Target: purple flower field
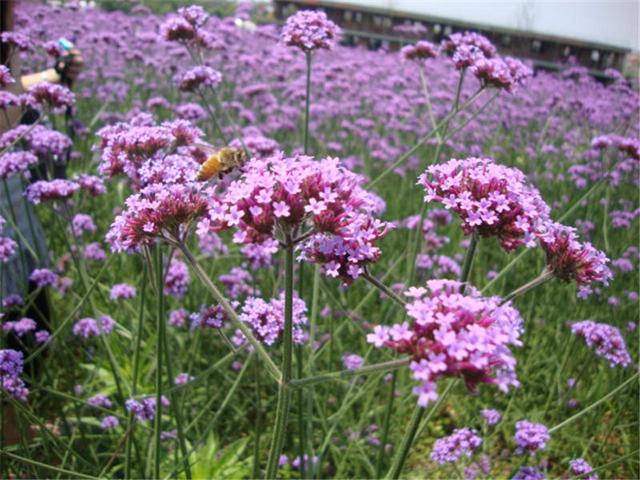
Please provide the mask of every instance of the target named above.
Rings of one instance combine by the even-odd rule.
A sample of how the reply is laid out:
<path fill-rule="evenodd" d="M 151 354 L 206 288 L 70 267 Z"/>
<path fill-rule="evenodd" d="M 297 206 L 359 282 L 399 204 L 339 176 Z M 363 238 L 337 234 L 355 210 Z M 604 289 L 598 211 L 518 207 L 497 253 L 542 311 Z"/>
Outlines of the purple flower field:
<path fill-rule="evenodd" d="M 301 10 L 280 25 L 257 22 L 252 5 L 240 3 L 232 15 L 220 18 L 197 4 L 160 15 L 141 5 L 114 11 L 71 5 L 57 7 L 26 1 L 16 5 L 13 29 L 0 34 L 7 61 L 0 68 L 0 107 L 4 115 L 0 139 L 0 339 L 0 475 L 4 478 L 516 478 L 637 478 L 640 474 L 638 339 L 640 236 L 640 97 L 637 80 L 608 69 L 609 82 L 598 81 L 572 59 L 556 73 L 534 71 L 527 61 L 506 57 L 486 37 L 474 32 L 453 33 L 438 45 L 419 37 L 397 51 L 340 46 L 341 29 L 319 11 Z M 67 70 L 80 52 L 85 66 L 77 78 Z M 42 71 L 42 77 L 24 89 L 26 74 Z"/>

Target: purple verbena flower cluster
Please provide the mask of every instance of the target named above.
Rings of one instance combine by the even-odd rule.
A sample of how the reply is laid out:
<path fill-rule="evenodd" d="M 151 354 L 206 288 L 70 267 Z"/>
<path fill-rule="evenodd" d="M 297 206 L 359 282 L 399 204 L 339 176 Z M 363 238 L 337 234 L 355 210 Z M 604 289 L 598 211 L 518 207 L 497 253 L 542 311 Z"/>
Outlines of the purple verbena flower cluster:
<path fill-rule="evenodd" d="M 519 170 L 494 163 L 492 159 L 471 157 L 464 160 L 453 159 L 443 165 L 432 165 L 419 178 L 419 182 L 426 190 L 425 201 L 441 202 L 444 206 L 458 214 L 462 221 L 462 228 L 466 234 L 474 234 L 482 236 L 494 236 L 499 238 L 502 246 L 507 251 L 512 251 L 522 244 L 530 247 L 535 246 L 535 234 L 548 222 L 550 209 L 541 197 L 537 189 L 529 184 L 524 174 Z"/>
<path fill-rule="evenodd" d="M 457 429 L 449 436 L 438 439 L 435 443 L 430 457 L 439 464 L 454 463 L 463 455 L 470 457 L 477 448 L 482 444 L 482 440 L 474 430 L 467 428 Z"/>
<path fill-rule="evenodd" d="M 300 10 L 293 15 L 287 18 L 286 22 L 282 30 L 281 37 L 282 42 L 287 45 L 299 48 L 305 52 L 309 52 L 319 49 L 331 49 L 335 41 L 340 34 L 340 29 L 335 23 L 328 19 L 327 15 L 323 11 Z"/>
<path fill-rule="evenodd" d="M 608 361 L 611 367 L 619 366 L 626 367 L 631 363 L 631 358 L 619 329 L 611 325 L 603 323 L 597 323 L 589 320 L 573 323 L 571 327 L 572 333 L 577 336 L 583 337 L 588 347 L 594 349 L 595 354 L 603 358 Z"/>
<path fill-rule="evenodd" d="M 266 301 L 260 298 L 250 297 L 246 299 L 239 314 L 240 320 L 244 322 L 251 327 L 256 337 L 266 345 L 273 345 L 280 337 L 284 329 L 284 291 L 279 297 Z M 302 299 L 294 296 L 293 301 L 293 341 L 299 344 L 307 341 L 307 335 L 303 328 L 307 325 L 306 305 Z M 244 345 L 246 340 L 243 334 L 238 329 L 232 339 L 236 345 Z"/>
<path fill-rule="evenodd" d="M 574 280 L 580 286 L 587 286 L 594 282 L 599 282 L 607 286 L 613 275 L 607 264 L 609 260 L 605 254 L 594 247 L 588 242 L 579 242 L 575 229 L 556 223 L 548 225 L 545 229 L 537 234 L 541 247 L 545 251 L 547 259 L 547 267 L 557 277 L 566 282 Z"/>
<path fill-rule="evenodd" d="M 407 322 L 391 326 L 376 326 L 373 333 L 367 336 L 367 341 L 378 347 L 385 346 L 390 347 L 401 353 L 410 354 L 412 358 L 411 367 L 413 378 L 422 384 L 413 390 L 418 397 L 418 404 L 423 407 L 438 398 L 436 381 L 445 376 L 462 376 L 469 391 L 475 391 L 479 383 L 495 384 L 505 393 L 510 386 L 519 386 L 515 371 L 516 361 L 508 346 L 521 346 L 520 337 L 523 327 L 523 321 L 519 313 L 509 303 L 502 305 L 499 297 L 481 297 L 478 291 L 471 287 L 466 295 L 459 293 L 462 286 L 460 282 L 448 280 L 429 280 L 426 288 L 410 288 L 404 295 L 413 299 L 406 307 L 407 313 L 413 320 L 411 327 Z"/>
<path fill-rule="evenodd" d="M 2 389 L 10 395 L 19 400 L 25 401 L 29 392 L 21 378 L 19 377 L 23 370 L 23 353 L 12 349 L 4 349 L 0 351 L 0 379 L 2 383 Z"/>
<path fill-rule="evenodd" d="M 569 463 L 572 474 L 586 480 L 598 480 L 599 476 L 594 472 L 592 467 L 582 458 L 572 459 Z"/>
<path fill-rule="evenodd" d="M 523 420 L 516 423 L 516 431 L 514 436 L 517 446 L 516 452 L 520 454 L 526 452 L 532 455 L 537 451 L 545 448 L 550 436 L 547 427 L 542 424 L 531 422 L 527 420 Z"/>
<path fill-rule="evenodd" d="M 136 420 L 142 422 L 153 420 L 155 418 L 157 405 L 155 396 L 148 396 L 140 400 L 130 399 L 125 401 L 125 406 L 128 411 L 133 414 Z M 161 405 L 166 408 L 170 405 L 169 400 L 163 395 L 161 398 Z"/>
<path fill-rule="evenodd" d="M 72 181 L 61 179 L 54 179 L 52 180 L 40 180 L 28 186 L 26 190 L 25 195 L 30 202 L 37 205 L 44 201 L 61 200 L 66 200 L 72 197 L 80 188 L 78 184 Z"/>

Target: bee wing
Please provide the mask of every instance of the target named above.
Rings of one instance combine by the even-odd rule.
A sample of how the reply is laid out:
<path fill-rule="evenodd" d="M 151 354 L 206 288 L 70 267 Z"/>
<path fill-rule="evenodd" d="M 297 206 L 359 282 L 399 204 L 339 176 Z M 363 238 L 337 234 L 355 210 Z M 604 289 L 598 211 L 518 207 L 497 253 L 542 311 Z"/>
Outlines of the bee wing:
<path fill-rule="evenodd" d="M 189 145 L 198 148 L 209 154 L 212 154 L 217 152 L 217 151 L 213 146 L 206 144 L 202 143 L 198 143 L 196 142 Z"/>

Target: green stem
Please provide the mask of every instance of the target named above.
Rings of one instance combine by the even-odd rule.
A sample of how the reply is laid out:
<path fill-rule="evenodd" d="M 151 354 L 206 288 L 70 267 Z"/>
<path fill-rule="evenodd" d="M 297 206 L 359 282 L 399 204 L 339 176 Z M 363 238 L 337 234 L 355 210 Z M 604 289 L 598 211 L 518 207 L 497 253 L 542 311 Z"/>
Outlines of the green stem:
<path fill-rule="evenodd" d="M 637 373 L 631 377 L 624 382 L 606 395 L 589 406 L 567 419 L 553 427 L 548 430 L 550 434 L 559 429 L 570 423 L 571 423 L 590 411 L 597 406 L 606 401 L 622 390 L 628 385 L 634 381 L 637 380 L 640 374 Z"/>
<path fill-rule="evenodd" d="M 293 340 L 292 336 L 293 324 L 293 281 L 294 259 L 294 246 L 291 240 L 291 235 L 287 232 L 285 244 L 285 302 L 283 344 L 282 379 L 279 385 L 275 425 L 268 460 L 266 474 L 267 479 L 275 478 L 280 454 L 283 447 L 291 393 L 290 383 L 292 376 L 292 347 Z"/>
<path fill-rule="evenodd" d="M 354 370 L 344 370 L 301 379 L 295 379 L 290 382 L 291 387 L 303 387 L 334 380 L 344 380 L 352 377 L 393 370 L 400 368 L 407 365 L 411 362 L 411 357 L 403 358 L 370 365 Z"/>
<path fill-rule="evenodd" d="M 504 298 L 501 303 L 501 305 L 505 304 L 510 301 L 532 289 L 544 283 L 553 278 L 553 273 L 550 269 L 545 269 L 540 275 L 529 282 L 516 289 L 506 296 Z"/>
<path fill-rule="evenodd" d="M 254 450 L 253 469 L 252 478 L 256 479 L 260 477 L 260 438 L 262 429 L 261 420 L 261 404 L 260 381 L 260 373 L 257 362 L 254 364 L 255 382 L 255 409 L 254 432 Z"/>
<path fill-rule="evenodd" d="M 57 467 L 39 462 L 35 460 L 17 455 L 9 452 L 5 450 L 2 454 L 17 461 L 25 463 L 34 466 L 63 474 L 68 478 L 96 479 L 97 477 L 86 475 L 79 472 L 64 469 Z"/>
<path fill-rule="evenodd" d="M 160 245 L 156 245 L 155 256 L 155 263 L 157 306 L 156 359 L 155 385 L 156 389 L 156 408 L 154 426 L 154 434 L 155 440 L 154 447 L 155 451 L 154 456 L 154 478 L 160 478 L 161 448 L 161 442 L 162 392 L 162 365 L 163 349 L 164 345 L 162 340 L 165 323 L 164 314 L 164 287 L 162 255 L 162 251 Z"/>
<path fill-rule="evenodd" d="M 142 339 L 144 315 L 144 307 L 146 294 L 146 290 L 148 270 L 146 262 L 144 264 L 143 271 L 137 329 L 133 368 L 133 374 L 131 392 L 133 398 L 137 392 L 137 387 Z M 129 434 L 127 437 L 125 448 L 125 478 L 132 478 L 131 473 L 131 458 L 134 430 L 134 422 L 133 413 L 129 413 L 128 418 L 128 428 Z"/>
<path fill-rule="evenodd" d="M 429 117 L 433 129 L 436 129 L 435 134 L 438 138 L 438 142 L 441 143 L 442 139 L 438 130 L 434 114 L 432 105 L 431 98 L 428 87 L 426 78 L 424 72 L 424 65 L 420 64 L 419 68 L 419 72 L 421 84 L 425 98 L 426 104 Z"/>
<path fill-rule="evenodd" d="M 386 295 L 404 308 L 406 306 L 406 302 L 399 296 L 388 287 L 372 275 L 366 269 L 362 277 L 377 288 Z"/>
<path fill-rule="evenodd" d="M 379 449 L 376 466 L 376 478 L 381 478 L 385 454 L 385 447 L 387 442 L 390 423 L 395 396 L 395 391 L 397 379 L 397 372 L 394 371 L 390 387 L 389 397 L 385 414 L 381 439 L 381 443 Z"/>
<path fill-rule="evenodd" d="M 186 479 L 191 480 L 191 471 L 188 459 L 185 434 L 183 427 L 182 409 L 183 404 L 178 397 L 177 393 L 174 388 L 174 374 L 173 367 L 167 340 L 166 329 L 166 322 L 163 320 L 162 337 L 165 361 L 171 389 L 168 392 L 170 399 L 170 403 L 175 419 L 177 433 L 180 451 L 182 456 L 185 471 Z"/>
<path fill-rule="evenodd" d="M 309 132 L 309 123 L 310 99 L 311 77 L 311 72 L 312 56 L 311 52 L 305 52 L 306 64 L 306 85 L 305 106 L 304 129 L 304 154 L 307 155 L 308 154 Z"/>
<path fill-rule="evenodd" d="M 414 412 L 410 421 L 408 429 L 405 433 L 398 451 L 394 459 L 393 465 L 384 479 L 398 479 L 401 472 L 405 461 L 415 438 L 424 428 L 448 396 L 455 384 L 455 380 L 450 380 L 445 390 L 431 408 L 423 423 L 422 420 L 426 408 L 416 405 Z"/>
<path fill-rule="evenodd" d="M 403 438 L 399 449 L 392 466 L 385 479 L 391 479 L 389 478 L 397 479 L 400 474 L 407 456 L 410 450 L 420 423 L 425 413 L 425 408 L 418 406 L 416 406 L 413 413 L 407 430 Z"/>
<path fill-rule="evenodd" d="M 470 274 L 477 247 L 478 240 L 478 236 L 474 233 L 471 238 L 471 242 L 465 255 L 461 277 L 460 281 L 462 282 L 461 293 L 465 292 L 468 281 Z"/>
<path fill-rule="evenodd" d="M 281 382 L 282 374 L 262 345 L 245 322 L 241 321 L 236 312 L 220 291 L 210 279 L 207 274 L 189 250 L 184 244 L 178 244 L 179 247 L 194 270 L 196 274 L 218 303 L 222 306 L 235 328 L 238 328 L 242 332 L 254 349 L 256 353 L 261 359 L 270 375 L 278 382 Z"/>
<path fill-rule="evenodd" d="M 307 470 L 304 456 L 306 445 L 304 414 L 304 393 L 302 389 L 299 389 L 297 393 L 298 432 L 299 438 L 299 443 L 298 447 L 300 462 L 300 474 L 301 478 L 306 478 L 306 474 Z M 303 353 L 302 346 L 299 345 L 295 347 L 296 353 L 296 360 L 297 378 L 303 378 Z"/>

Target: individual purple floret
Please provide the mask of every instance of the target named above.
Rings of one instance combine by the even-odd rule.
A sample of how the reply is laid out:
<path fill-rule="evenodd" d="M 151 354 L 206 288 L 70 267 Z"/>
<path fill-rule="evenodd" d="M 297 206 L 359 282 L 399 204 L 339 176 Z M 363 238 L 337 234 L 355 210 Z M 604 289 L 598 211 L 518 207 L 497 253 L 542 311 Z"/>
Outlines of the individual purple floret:
<path fill-rule="evenodd" d="M 611 325 L 586 320 L 574 323 L 571 327 L 573 334 L 584 338 L 588 347 L 594 349 L 596 355 L 606 359 L 611 367 L 619 366 L 626 367 L 631 363 L 631 358 L 619 329 Z"/>
<path fill-rule="evenodd" d="M 430 457 L 439 464 L 451 463 L 455 462 L 463 455 L 470 457 L 475 449 L 481 445 L 482 440 L 475 431 L 465 427 L 466 428 L 457 429 L 449 436 L 439 439 L 435 443 Z"/>
<path fill-rule="evenodd" d="M 542 424 L 531 422 L 527 420 L 523 420 L 516 423 L 516 431 L 514 438 L 517 444 L 517 448 L 516 452 L 520 454 L 527 452 L 532 455 L 538 450 L 544 449 L 550 437 L 547 427 Z"/>

